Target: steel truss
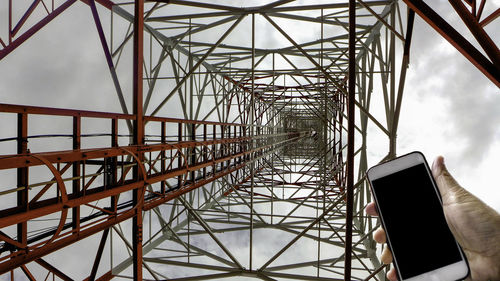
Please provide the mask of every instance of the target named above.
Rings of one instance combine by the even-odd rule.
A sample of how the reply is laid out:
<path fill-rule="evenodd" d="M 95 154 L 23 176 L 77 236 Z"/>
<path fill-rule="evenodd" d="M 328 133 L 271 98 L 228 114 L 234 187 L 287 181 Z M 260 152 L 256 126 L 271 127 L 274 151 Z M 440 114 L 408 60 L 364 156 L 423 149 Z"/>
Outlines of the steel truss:
<path fill-rule="evenodd" d="M 396 156 L 396 135 L 404 85 L 414 13 L 401 13 L 397 1 L 354 1 L 323 4 L 304 4 L 283 0 L 255 7 L 227 6 L 205 1 L 144 1 L 74 0 L 49 2 L 35 0 L 18 21 L 9 17 L 9 39 L 1 41 L 0 60 L 70 7 L 91 13 L 123 114 L 114 113 L 0 104 L 0 112 L 17 120 L 17 135 L 3 139 L 1 143 L 17 143 L 17 153 L 0 157 L 0 169 L 18 175 L 10 187 L 0 190 L 3 200 L 12 200 L 0 209 L 0 272 L 35 279 L 53 276 L 64 280 L 155 279 L 191 280 L 252 277 L 266 280 L 285 279 L 314 280 L 383 280 L 386 267 L 378 262 L 375 244 L 370 235 L 378 224 L 362 212 L 370 197 L 364 177 L 368 164 L 369 130 L 384 140 L 383 151 L 376 153 L 379 161 Z M 33 119 L 42 118 L 71 120 L 70 134 L 34 135 L 29 133 Z M 57 255 L 69 244 L 74 251 L 94 249 L 95 257 L 77 261 L 89 271 L 80 277 L 71 267 L 64 267 L 66 256 Z M 31 145 L 39 139 L 49 139 L 57 144 L 59 137 L 71 138 L 73 146 L 48 152 Z M 127 93 L 120 70 L 133 78 L 133 92 Z M 402 50 L 402 60 L 396 60 L 396 54 Z M 15 5 L 9 2 L 9 16 Z"/>

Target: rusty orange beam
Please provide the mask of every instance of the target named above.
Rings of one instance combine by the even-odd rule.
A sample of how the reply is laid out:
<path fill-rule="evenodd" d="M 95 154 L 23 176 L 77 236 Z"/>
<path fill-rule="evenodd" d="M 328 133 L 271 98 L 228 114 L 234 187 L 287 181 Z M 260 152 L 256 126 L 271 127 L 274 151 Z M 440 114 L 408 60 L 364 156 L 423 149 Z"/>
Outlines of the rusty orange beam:
<path fill-rule="evenodd" d="M 9 259 L 0 263 L 0 275 L 12 269 L 34 260 L 38 259 L 50 253 L 108 228 L 111 226 L 136 216 L 138 210 L 135 208 L 114 215 L 110 215 L 102 219 L 99 223 L 87 228 L 82 224 L 79 232 L 71 231 L 70 235 L 61 234 L 63 237 L 41 247 L 27 252 L 22 251 L 9 256 Z M 133 183 L 94 194 L 84 196 L 80 198 L 69 200 L 66 204 L 58 203 L 35 210 L 31 210 L 23 213 L 0 218 L 0 228 L 13 224 L 19 221 L 23 221 L 60 211 L 64 208 L 70 208 L 132 190 L 144 187 L 145 181 Z M 245 162 L 230 169 L 224 170 L 208 178 L 193 183 L 173 192 L 168 193 L 161 197 L 144 202 L 142 210 L 146 211 L 175 198 L 183 194 L 213 181 L 214 180 L 233 172 L 247 164 Z M 219 161 L 226 161 L 226 158 Z"/>
<path fill-rule="evenodd" d="M 491 61 L 478 50 L 464 37 L 443 18 L 423 1 L 421 0 L 405 0 L 403 1 L 433 28 L 444 38 L 448 41 L 474 65 L 489 79 L 498 87 L 500 87 L 500 66 Z"/>
<path fill-rule="evenodd" d="M 117 113 L 90 111 L 71 109 L 67 109 L 21 105 L 8 104 L 0 103 L 0 112 L 11 113 L 21 113 L 42 115 L 65 116 L 97 118 L 117 119 L 132 120 L 136 119 L 135 115 L 129 114 Z M 242 126 L 249 126 L 245 124 L 229 123 L 210 121 L 189 120 L 176 118 L 153 116 L 143 116 L 143 120 L 147 122 L 151 121 L 156 122 L 179 123 L 188 124 L 196 124 L 219 125 Z"/>
<path fill-rule="evenodd" d="M 40 258 L 45 255 L 99 232 L 113 225 L 134 217 L 138 212 L 148 210 L 175 198 L 185 193 L 204 185 L 244 167 L 248 163 L 244 162 L 225 169 L 208 177 L 182 187 L 174 191 L 145 201 L 139 210 L 136 205 L 134 208 L 115 214 L 106 216 L 97 222 L 91 222 L 90 225 L 81 225 L 78 230 L 71 230 L 56 237 L 58 239 L 51 239 L 49 243 L 43 245 L 43 242 L 36 244 L 44 246 L 34 248 L 29 251 L 23 251 L 15 252 L 8 256 L 2 258 L 3 262 L 0 262 L 0 274 L 29 262 Z M 78 206 L 101 199 L 111 197 L 127 191 L 142 189 L 147 184 L 153 183 L 164 180 L 168 177 L 174 177 L 180 173 L 187 173 L 192 170 L 199 170 L 208 165 L 212 165 L 212 162 L 218 163 L 226 161 L 261 150 L 272 147 L 272 145 L 262 147 L 228 156 L 194 166 L 184 168 L 168 174 L 170 175 L 158 175 L 137 182 L 133 182 L 125 185 L 84 195 L 78 198 L 69 199 L 64 203 L 57 202 L 34 210 L 30 210 L 22 213 L 10 215 L 0 218 L 0 228 L 20 222 Z"/>
<path fill-rule="evenodd" d="M 38 153 L 23 155 L 6 155 L 0 157 L 0 169 L 6 169 L 26 167 L 43 165 L 43 163 L 38 159 L 32 157 L 33 154 L 48 161 L 53 164 L 60 163 L 64 163 L 111 157 L 124 156 L 129 155 L 129 153 L 149 152 L 173 150 L 184 148 L 191 148 L 200 147 L 218 144 L 231 143 L 238 143 L 246 140 L 250 140 L 250 137 L 239 137 L 241 138 L 221 139 L 202 141 L 188 141 L 172 144 L 162 144 L 138 146 L 125 146 L 108 148 L 86 149 L 80 149 L 54 152 Z"/>

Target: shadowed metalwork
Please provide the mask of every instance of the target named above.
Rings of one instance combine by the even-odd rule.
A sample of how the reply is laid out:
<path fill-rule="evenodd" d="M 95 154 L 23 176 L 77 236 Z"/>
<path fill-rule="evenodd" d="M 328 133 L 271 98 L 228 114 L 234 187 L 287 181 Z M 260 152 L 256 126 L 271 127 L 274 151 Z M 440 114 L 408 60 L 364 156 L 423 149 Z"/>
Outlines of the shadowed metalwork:
<path fill-rule="evenodd" d="M 16 176 L 0 190 L 4 204 L 0 209 L 0 273 L 37 279 L 53 276 L 61 279 L 107 280 L 111 279 L 190 280 L 233 278 L 320 280 L 384 280 L 386 267 L 378 262 L 372 234 L 378 223 L 364 214 L 364 206 L 371 200 L 364 175 L 368 165 L 396 156 L 396 139 L 413 26 L 414 12 L 405 8 L 403 13 L 397 1 L 297 1 L 283 0 L 251 6 L 242 1 L 137 1 L 81 0 L 53 1 L 35 0 L 27 7 L 20 7 L 22 17 L 15 19 L 17 3 L 9 2 L 7 12 L 9 16 L 8 38 L 1 38 L 0 60 L 4 58 L 40 30 L 50 28 L 50 22 L 70 9 L 91 15 L 94 26 L 87 27 L 97 33 L 114 93 L 108 93 L 122 109 L 122 113 L 104 112 L 5 104 L 0 104 L 0 113 L 13 119 L 14 134 L 0 140 L 0 145 L 15 143 L 17 150 L 0 157 L 0 169 Z M 70 133 L 32 135 L 29 130 L 37 118 L 47 118 L 47 128 L 63 126 L 56 120 L 67 120 L 65 127 Z M 77 273 L 68 261 L 76 258 L 57 255 L 63 251 L 91 251 L 95 258 L 76 259 L 81 269 Z M 35 143 L 49 140 L 58 148 L 50 151 Z M 71 139 L 71 147 L 64 146 L 62 139 Z M 495 52 L 488 48 L 487 54 L 494 60 Z M 463 13 L 457 1 L 450 1 Z"/>

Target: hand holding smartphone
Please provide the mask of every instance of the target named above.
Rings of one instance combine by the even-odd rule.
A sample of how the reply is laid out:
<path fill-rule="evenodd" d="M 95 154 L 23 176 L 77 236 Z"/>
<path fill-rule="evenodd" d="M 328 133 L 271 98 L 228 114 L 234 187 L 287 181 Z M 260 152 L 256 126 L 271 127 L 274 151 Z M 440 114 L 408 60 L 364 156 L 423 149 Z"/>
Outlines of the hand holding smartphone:
<path fill-rule="evenodd" d="M 450 281 L 463 279 L 468 275 L 469 270 L 465 255 L 451 233 L 446 222 L 439 192 L 423 155 L 418 152 L 414 152 L 373 167 L 367 173 L 368 178 L 381 221 L 387 235 L 387 242 L 393 254 L 394 263 L 399 280 L 419 281 L 430 280 Z"/>

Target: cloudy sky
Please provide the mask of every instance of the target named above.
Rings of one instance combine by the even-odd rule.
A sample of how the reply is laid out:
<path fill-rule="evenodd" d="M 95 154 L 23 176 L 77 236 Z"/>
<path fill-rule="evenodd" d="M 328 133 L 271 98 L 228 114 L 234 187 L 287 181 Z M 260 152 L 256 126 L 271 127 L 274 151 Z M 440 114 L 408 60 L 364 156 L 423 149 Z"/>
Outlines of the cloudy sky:
<path fill-rule="evenodd" d="M 500 153 L 500 90 L 444 39 L 417 16 L 411 50 L 411 58 L 405 90 L 405 94 L 398 134 L 399 153 L 422 150 L 430 163 L 436 155 L 443 155 L 450 171 L 461 184 L 500 212 L 500 183 L 497 178 L 498 160 Z M 471 37 L 445 1 L 439 1 L 435 9 L 449 12 L 443 13 L 466 38 Z M 498 20 L 486 29 L 496 43 L 500 43 L 500 32 Z M 490 9 L 499 9 L 500 1 L 490 1 Z"/>

